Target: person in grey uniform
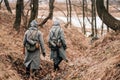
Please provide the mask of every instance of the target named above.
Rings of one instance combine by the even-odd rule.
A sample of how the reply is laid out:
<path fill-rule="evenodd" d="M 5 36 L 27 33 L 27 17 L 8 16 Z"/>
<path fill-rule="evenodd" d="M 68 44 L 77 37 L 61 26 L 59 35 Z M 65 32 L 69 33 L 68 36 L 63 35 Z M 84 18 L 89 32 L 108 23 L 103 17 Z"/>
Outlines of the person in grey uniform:
<path fill-rule="evenodd" d="M 41 31 L 38 30 L 38 24 L 36 20 L 33 20 L 30 24 L 30 28 L 25 32 L 23 41 L 24 49 L 26 51 L 22 52 L 25 54 L 24 64 L 26 68 L 26 73 L 27 77 L 30 77 L 30 70 L 33 72 L 31 73 L 35 75 L 37 71 L 40 67 L 40 55 L 41 51 L 42 53 L 45 58 L 45 50 L 43 38 Z M 32 45 L 32 49 L 31 47 Z"/>
<path fill-rule="evenodd" d="M 49 46 L 49 47 L 51 50 L 50 59 L 52 59 L 54 64 L 54 71 L 61 69 L 59 67 L 59 65 L 63 59 L 64 60 L 67 62 L 69 61 L 66 59 L 66 51 L 65 53 L 66 47 L 67 49 L 66 42 L 64 37 L 64 33 L 61 27 L 60 26 L 59 20 L 58 22 L 57 20 L 53 22 L 53 25 L 50 31 L 48 40 Z"/>

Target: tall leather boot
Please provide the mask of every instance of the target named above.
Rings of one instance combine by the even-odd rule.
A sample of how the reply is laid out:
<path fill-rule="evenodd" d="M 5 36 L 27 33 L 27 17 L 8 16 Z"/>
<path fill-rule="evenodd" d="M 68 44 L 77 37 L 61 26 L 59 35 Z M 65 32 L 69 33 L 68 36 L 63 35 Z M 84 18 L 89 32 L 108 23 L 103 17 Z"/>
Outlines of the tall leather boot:
<path fill-rule="evenodd" d="M 26 67 L 26 75 L 25 73 L 26 77 L 26 78 L 30 78 L 30 67 Z"/>
<path fill-rule="evenodd" d="M 54 71 L 56 71 L 57 67 L 55 63 L 54 64 Z"/>

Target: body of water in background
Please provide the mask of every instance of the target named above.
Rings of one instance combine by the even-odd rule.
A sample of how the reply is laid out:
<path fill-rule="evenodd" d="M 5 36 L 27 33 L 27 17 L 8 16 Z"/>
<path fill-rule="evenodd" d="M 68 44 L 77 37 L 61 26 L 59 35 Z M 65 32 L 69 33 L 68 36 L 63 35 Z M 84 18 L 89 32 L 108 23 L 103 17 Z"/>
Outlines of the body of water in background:
<path fill-rule="evenodd" d="M 72 25 L 74 25 L 75 27 L 82 27 L 83 24 L 83 17 L 79 17 L 79 21 L 78 18 L 74 16 L 74 17 L 72 17 Z M 92 20 L 92 17 L 85 17 L 84 22 L 85 22 L 85 26 L 86 26 L 86 28 L 91 28 L 91 20 Z M 97 27 L 99 29 L 101 28 L 102 22 L 101 19 L 98 16 L 96 18 Z M 63 21 L 66 23 L 67 21 L 66 17 L 57 17 L 59 19 Z M 106 27 L 106 25 L 104 25 Z M 88 19 L 90 19 L 88 20 Z M 89 20 L 90 20 L 90 21 Z M 106 29 L 106 28 L 105 28 Z"/>
<path fill-rule="evenodd" d="M 72 24 L 73 26 L 82 28 L 83 25 L 83 17 L 79 17 L 79 20 L 78 20 L 78 18 L 74 16 L 72 17 Z M 85 20 L 84 21 L 85 21 L 85 26 L 86 28 L 91 29 L 91 20 L 92 20 L 92 17 L 85 17 Z M 102 27 L 102 20 L 98 16 L 96 17 L 96 25 L 98 30 L 101 30 L 101 27 Z M 59 19 L 65 22 L 65 23 L 67 23 L 67 18 L 66 17 L 62 17 L 62 16 L 57 17 Z M 107 25 L 104 24 L 103 26 L 103 30 L 107 30 Z M 91 34 L 91 32 L 86 32 L 86 36 L 88 37 Z M 116 19 L 120 20 L 120 17 L 116 17 Z M 87 18 L 89 18 L 90 21 L 89 22 Z M 102 34 L 106 34 L 106 32 Z M 80 20 L 80 21 L 79 21 Z M 100 35 L 99 36 L 100 36 Z"/>
<path fill-rule="evenodd" d="M 79 17 L 79 21 L 78 18 L 74 16 L 73 18 L 72 16 L 72 24 L 73 26 L 82 28 L 83 26 L 83 17 Z M 86 29 L 90 29 L 91 30 L 91 23 L 92 17 L 85 17 L 85 19 L 84 20 Z M 101 30 L 102 22 L 101 20 L 97 15 L 96 19 L 96 23 L 97 29 Z M 67 21 L 66 17 L 56 17 L 59 19 L 65 22 L 66 24 L 67 22 Z M 88 31 L 87 31 L 85 36 L 88 37 L 90 34 L 91 36 L 91 31 Z M 104 23 L 103 27 L 104 25 L 103 30 L 107 30 L 107 27 Z M 102 36 L 98 34 L 98 37 Z M 90 21 L 88 21 L 89 18 Z M 81 29 L 80 32 L 82 32 Z M 106 34 L 105 32 L 104 34 Z M 88 19 L 87 20 L 87 18 L 88 18 Z"/>
<path fill-rule="evenodd" d="M 82 28 L 83 25 L 83 17 L 79 17 L 79 20 L 78 19 L 76 16 L 72 16 L 72 24 L 74 27 L 79 27 Z M 86 28 L 91 29 L 91 23 L 90 23 L 92 19 L 92 17 L 85 17 L 85 26 Z M 101 30 L 101 26 L 102 26 L 102 20 L 98 16 L 96 17 L 96 26 L 97 26 L 97 29 Z M 53 17 L 53 21 L 54 19 L 59 19 L 62 22 L 63 21 L 64 23 L 67 23 L 67 18 L 63 16 L 56 16 L 56 17 Z M 103 25 L 103 30 L 107 30 L 107 26 L 105 24 Z M 91 32 L 87 32 L 86 36 L 89 36 L 91 34 Z M 120 20 L 120 17 L 116 17 L 116 19 Z M 41 18 L 41 16 L 38 16 L 38 18 Z M 90 21 L 89 22 L 87 18 L 89 18 Z M 45 18 L 45 17 L 42 17 L 42 18 Z M 80 21 L 79 20 L 80 20 Z"/>

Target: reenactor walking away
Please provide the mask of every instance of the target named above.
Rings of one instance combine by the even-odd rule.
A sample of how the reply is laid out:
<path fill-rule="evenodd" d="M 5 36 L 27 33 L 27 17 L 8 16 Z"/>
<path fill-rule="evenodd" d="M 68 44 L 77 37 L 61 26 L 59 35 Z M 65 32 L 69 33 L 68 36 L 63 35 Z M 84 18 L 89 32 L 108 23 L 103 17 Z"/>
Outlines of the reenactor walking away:
<path fill-rule="evenodd" d="M 25 33 L 23 41 L 24 48 L 24 52 L 23 52 L 25 55 L 24 64 L 26 68 L 26 77 L 28 77 L 29 79 L 30 75 L 35 76 L 37 75 L 37 72 L 40 67 L 40 55 L 41 51 L 42 53 L 45 58 L 45 50 L 43 38 L 41 31 L 38 30 L 38 24 L 36 20 L 34 20 L 30 23 L 30 27 Z M 30 74 L 31 71 L 32 74 Z"/>
<path fill-rule="evenodd" d="M 51 50 L 50 59 L 52 59 L 54 63 L 54 71 L 59 70 L 60 69 L 59 65 L 63 59 L 64 60 L 67 62 L 69 61 L 66 59 L 66 51 L 65 53 L 66 48 L 67 48 L 65 39 L 64 38 L 64 33 L 61 27 L 60 26 L 59 20 L 58 22 L 57 20 L 53 22 L 53 25 L 50 31 L 49 35 L 48 44 L 49 42 L 49 47 Z"/>

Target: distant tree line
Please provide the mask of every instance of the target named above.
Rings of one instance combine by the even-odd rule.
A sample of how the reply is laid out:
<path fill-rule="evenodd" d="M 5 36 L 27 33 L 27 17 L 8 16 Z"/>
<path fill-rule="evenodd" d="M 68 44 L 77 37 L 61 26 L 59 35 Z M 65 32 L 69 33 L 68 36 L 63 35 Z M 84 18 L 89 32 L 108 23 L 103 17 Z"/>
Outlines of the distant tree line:
<path fill-rule="evenodd" d="M 75 4 L 71 1 L 73 0 L 66 0 L 66 4 L 67 18 L 68 23 L 70 23 L 71 25 L 72 10 L 74 6 L 74 9 L 78 17 L 78 21 L 79 19 L 79 15 L 77 10 L 76 12 L 76 7 L 79 8 L 83 7 L 82 8 L 83 16 L 83 26 L 81 23 L 83 33 L 86 34 L 85 19 L 87 12 L 88 11 L 92 12 L 91 13 L 92 20 L 90 20 L 88 19 L 91 24 L 91 32 L 92 32 L 91 36 L 97 35 L 96 16 L 98 12 L 98 16 L 100 17 L 104 24 L 106 24 L 108 28 L 107 27 L 107 31 L 109 31 L 109 28 L 115 31 L 120 31 L 120 20 L 115 19 L 109 12 L 109 0 L 91 0 L 91 11 L 88 7 L 87 4 L 88 4 L 87 0 L 77 0 L 80 2 Z M 16 16 L 14 24 L 14 28 L 19 31 L 22 18 L 26 29 L 27 28 L 29 27 L 29 24 L 32 20 L 37 18 L 38 16 L 39 4 L 39 0 L 28 0 L 28 1 L 30 4 L 29 8 L 31 9 L 27 10 L 26 15 L 25 13 L 24 6 L 25 8 L 24 0 L 17 0 L 16 5 Z M 47 21 L 48 19 L 52 19 L 55 6 L 54 5 L 55 0 L 49 0 L 49 13 L 47 17 L 39 23 L 39 26 L 43 26 Z M 12 11 L 9 4 L 8 0 L 1 0 L 0 3 L 0 9 L 1 7 L 1 3 L 4 1 L 6 7 L 9 12 L 12 13 Z M 102 24 L 101 31 L 102 29 L 101 33 L 103 31 L 103 27 L 104 27 Z M 106 2 L 106 6 L 105 7 L 104 2 Z M 30 17 L 28 14 L 30 11 Z"/>

